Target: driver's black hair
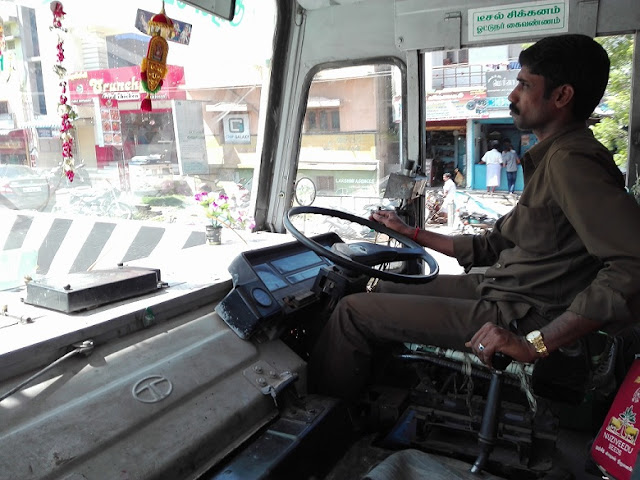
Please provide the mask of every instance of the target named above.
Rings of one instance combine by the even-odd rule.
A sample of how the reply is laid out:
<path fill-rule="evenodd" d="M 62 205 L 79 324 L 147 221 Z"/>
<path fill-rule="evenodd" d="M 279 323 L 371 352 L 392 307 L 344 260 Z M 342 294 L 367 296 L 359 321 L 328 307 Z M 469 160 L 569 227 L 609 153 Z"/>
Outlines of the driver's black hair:
<path fill-rule="evenodd" d="M 549 98 L 552 92 L 556 87 L 566 84 L 572 85 L 575 93 L 572 113 L 576 120 L 587 120 L 603 96 L 608 82 L 610 63 L 609 57 L 603 47 L 589 36 L 578 34 L 567 34 L 543 38 L 519 54 L 519 62 L 523 67 L 527 67 L 531 73 L 543 76 L 545 80 L 545 98 Z"/>

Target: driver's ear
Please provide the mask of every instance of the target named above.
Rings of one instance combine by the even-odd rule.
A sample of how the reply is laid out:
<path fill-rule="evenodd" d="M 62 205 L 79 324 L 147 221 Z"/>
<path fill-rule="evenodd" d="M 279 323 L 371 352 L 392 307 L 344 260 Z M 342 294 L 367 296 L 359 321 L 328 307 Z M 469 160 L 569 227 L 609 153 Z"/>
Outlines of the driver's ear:
<path fill-rule="evenodd" d="M 560 109 L 567 107 L 568 105 L 570 108 L 575 98 L 575 90 L 573 86 L 569 84 L 564 84 L 557 87 L 552 93 L 552 98 L 557 108 Z"/>

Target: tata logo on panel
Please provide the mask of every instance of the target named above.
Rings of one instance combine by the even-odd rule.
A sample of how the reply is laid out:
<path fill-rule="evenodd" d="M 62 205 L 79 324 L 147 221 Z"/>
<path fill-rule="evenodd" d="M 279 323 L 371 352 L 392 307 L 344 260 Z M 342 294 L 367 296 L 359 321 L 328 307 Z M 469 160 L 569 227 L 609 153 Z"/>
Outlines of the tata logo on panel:
<path fill-rule="evenodd" d="M 225 143 L 234 144 L 251 144 L 251 139 L 249 119 L 249 114 L 233 114 L 233 113 L 226 116 L 223 121 Z"/>

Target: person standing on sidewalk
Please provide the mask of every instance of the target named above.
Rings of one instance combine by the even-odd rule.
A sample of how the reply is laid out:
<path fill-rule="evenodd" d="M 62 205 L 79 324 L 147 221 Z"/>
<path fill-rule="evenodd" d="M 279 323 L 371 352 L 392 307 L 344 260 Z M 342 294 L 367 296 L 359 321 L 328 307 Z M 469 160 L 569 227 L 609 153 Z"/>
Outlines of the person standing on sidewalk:
<path fill-rule="evenodd" d="M 520 160 L 511 143 L 510 140 L 506 139 L 503 144 L 502 162 L 506 170 L 507 181 L 508 185 L 508 193 L 513 195 L 515 192 L 515 187 L 517 176 L 518 165 L 520 164 Z"/>
<path fill-rule="evenodd" d="M 494 194 L 496 188 L 500 183 L 500 177 L 502 165 L 502 156 L 498 149 L 499 142 L 493 139 L 490 143 L 490 150 L 485 153 L 482 158 L 480 163 L 486 163 L 486 181 L 487 191 L 490 195 Z"/>
<path fill-rule="evenodd" d="M 456 186 L 454 182 L 451 178 L 451 174 L 447 172 L 443 174 L 443 178 L 444 182 L 443 189 L 444 198 L 442 207 L 447 213 L 447 226 L 452 227 L 454 223 L 455 215 L 455 204 Z"/>

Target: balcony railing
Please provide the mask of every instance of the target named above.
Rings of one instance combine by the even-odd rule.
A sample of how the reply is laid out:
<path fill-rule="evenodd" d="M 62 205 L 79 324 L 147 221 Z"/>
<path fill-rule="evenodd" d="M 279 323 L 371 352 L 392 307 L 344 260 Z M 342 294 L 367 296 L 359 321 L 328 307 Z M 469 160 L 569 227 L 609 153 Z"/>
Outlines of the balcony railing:
<path fill-rule="evenodd" d="M 495 68 L 477 64 L 456 64 L 451 65 L 432 67 L 432 81 L 433 89 L 438 90 L 445 88 L 451 88 L 485 86 L 485 73 L 491 71 L 495 70 Z"/>

